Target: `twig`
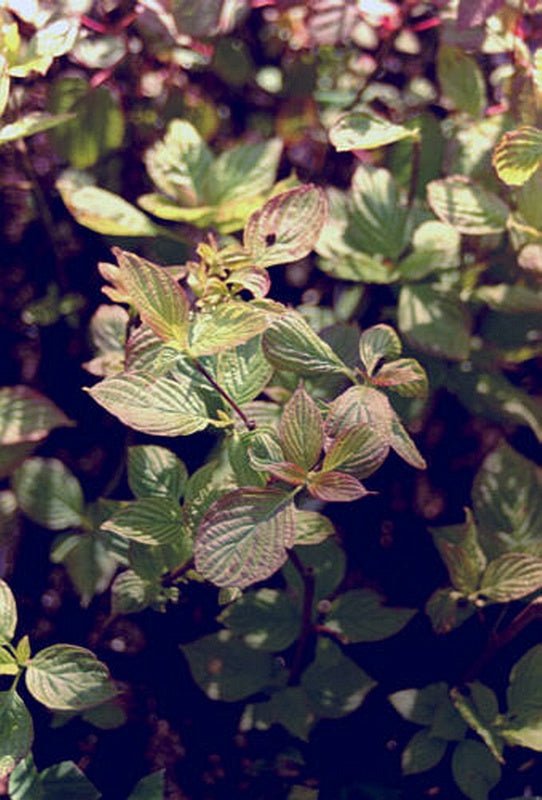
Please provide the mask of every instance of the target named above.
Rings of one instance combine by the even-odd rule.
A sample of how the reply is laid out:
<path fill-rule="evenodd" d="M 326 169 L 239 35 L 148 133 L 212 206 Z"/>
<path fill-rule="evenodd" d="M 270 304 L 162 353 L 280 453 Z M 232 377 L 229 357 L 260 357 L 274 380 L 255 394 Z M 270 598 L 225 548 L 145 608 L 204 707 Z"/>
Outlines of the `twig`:
<path fill-rule="evenodd" d="M 248 431 L 253 431 L 256 427 L 255 421 L 248 418 L 247 416 L 237 403 L 213 377 L 198 359 L 194 359 L 193 362 L 196 368 L 206 379 L 213 387 L 226 401 L 240 418 Z"/>
<path fill-rule="evenodd" d="M 289 556 L 290 560 L 302 578 L 304 589 L 301 628 L 295 651 L 293 657 L 288 681 L 289 685 L 294 685 L 298 683 L 302 672 L 306 648 L 313 632 L 312 617 L 312 611 L 315 593 L 315 579 L 313 569 L 304 565 L 296 552 L 290 549 Z"/>

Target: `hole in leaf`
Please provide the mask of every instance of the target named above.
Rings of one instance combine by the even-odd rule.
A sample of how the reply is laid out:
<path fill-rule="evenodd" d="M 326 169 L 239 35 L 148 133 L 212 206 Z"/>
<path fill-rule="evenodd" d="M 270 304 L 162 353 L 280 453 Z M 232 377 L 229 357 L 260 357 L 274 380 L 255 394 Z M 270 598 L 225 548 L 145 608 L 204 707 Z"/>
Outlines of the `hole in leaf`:
<path fill-rule="evenodd" d="M 276 243 L 276 235 L 275 233 L 271 233 L 267 235 L 266 234 L 265 240 L 266 246 L 270 247 Z"/>

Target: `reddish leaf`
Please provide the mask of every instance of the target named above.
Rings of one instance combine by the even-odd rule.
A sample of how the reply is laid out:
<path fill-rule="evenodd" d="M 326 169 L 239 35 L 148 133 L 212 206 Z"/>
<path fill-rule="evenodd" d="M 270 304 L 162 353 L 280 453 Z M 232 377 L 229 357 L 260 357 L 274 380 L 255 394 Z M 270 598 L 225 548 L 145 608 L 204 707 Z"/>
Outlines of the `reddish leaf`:
<path fill-rule="evenodd" d="M 370 493 L 365 488 L 354 476 L 344 473 L 336 471 L 320 472 L 309 475 L 309 481 L 307 485 L 308 490 L 312 496 L 326 502 L 350 502 L 361 498 Z"/>

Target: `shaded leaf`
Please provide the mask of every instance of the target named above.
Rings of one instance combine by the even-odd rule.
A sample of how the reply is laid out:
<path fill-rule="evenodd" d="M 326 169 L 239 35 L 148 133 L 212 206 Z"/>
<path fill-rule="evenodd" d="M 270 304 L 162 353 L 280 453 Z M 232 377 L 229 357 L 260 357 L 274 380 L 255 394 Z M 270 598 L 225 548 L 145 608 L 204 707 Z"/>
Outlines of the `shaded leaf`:
<path fill-rule="evenodd" d="M 442 44 L 438 49 L 437 62 L 437 76 L 443 93 L 456 109 L 467 113 L 473 117 L 480 117 L 486 109 L 487 99 L 484 75 L 473 56 L 466 53 L 458 47 Z"/>
<path fill-rule="evenodd" d="M 361 360 L 370 378 L 382 361 L 393 361 L 399 357 L 402 351 L 401 341 L 393 328 L 384 324 L 379 324 L 366 329 L 361 335 L 359 343 L 359 351 Z"/>
<path fill-rule="evenodd" d="M 2 691 L 0 695 L 0 775 L 2 771 L 2 765 L 7 759 L 12 760 L 12 764 L 27 755 L 31 747 L 34 736 L 32 718 L 23 701 L 15 691 Z"/>
<path fill-rule="evenodd" d="M 458 627 L 470 617 L 476 610 L 474 603 L 469 602 L 462 593 L 451 589 L 438 589 L 431 595 L 426 604 L 425 611 L 430 618 L 434 632 L 438 634 L 446 634 Z"/>
<path fill-rule="evenodd" d="M 50 431 L 58 427 L 74 425 L 54 403 L 39 393 L 25 386 L 0 387 L 0 446 L 18 444 L 25 442 L 37 442 L 44 438 Z"/>
<path fill-rule="evenodd" d="M 465 509 L 466 521 L 461 524 L 430 529 L 435 544 L 447 568 L 451 583 L 457 591 L 467 594 L 474 592 L 478 589 L 482 575 L 487 565 L 487 560 L 479 544 L 476 525 L 470 510 Z"/>
<path fill-rule="evenodd" d="M 490 790 L 499 783 L 501 772 L 499 764 L 483 744 L 473 740 L 466 740 L 457 744 L 452 757 L 452 771 L 454 779 L 461 791 L 471 800 L 487 800 Z"/>
<path fill-rule="evenodd" d="M 492 689 L 476 681 L 462 691 L 451 689 L 451 698 L 455 707 L 469 726 L 477 733 L 488 748 L 495 759 L 501 763 L 505 763 L 502 756 L 503 744 L 502 738 L 495 727 L 499 711 L 497 698 Z"/>
<path fill-rule="evenodd" d="M 37 112 L 31 112 L 23 116 L 15 122 L 0 127 L 0 147 L 4 144 L 32 136 L 36 134 L 65 124 L 72 119 L 73 115 L 68 113 L 64 114 L 51 114 L 35 111 Z"/>
<path fill-rule="evenodd" d="M 380 641 L 394 635 L 405 627 L 417 612 L 415 609 L 399 608 L 392 608 L 384 605 L 381 597 L 376 593 L 368 589 L 348 591 L 339 595 L 333 602 L 330 609 L 325 618 L 325 627 L 337 632 L 350 643 Z"/>
<path fill-rule="evenodd" d="M 357 168 L 352 180 L 352 209 L 345 235 L 346 240 L 355 250 L 372 255 L 378 255 L 395 260 L 406 246 L 408 233 L 408 211 L 401 206 L 398 188 L 394 179 L 388 170 L 362 165 Z"/>
<path fill-rule="evenodd" d="M 263 588 L 257 591 L 246 592 L 236 601 L 228 606 L 217 619 L 235 634 L 243 639 L 246 645 L 254 649 L 275 652 L 287 649 L 297 638 L 301 622 L 299 611 L 291 602 L 286 594 L 275 589 Z"/>
<path fill-rule="evenodd" d="M 444 179 L 431 182 L 427 188 L 427 193 L 429 204 L 438 218 L 452 226 L 461 233 L 472 235 L 481 235 L 501 232 L 505 229 L 510 209 L 494 194 L 464 176 L 455 175 Z"/>
<path fill-rule="evenodd" d="M 83 521 L 84 501 L 82 490 L 79 482 L 73 474 L 57 459 L 32 458 L 25 461 L 13 476 L 13 486 L 19 506 L 31 520 L 52 530 L 62 530 L 69 527 L 81 525 Z"/>
<path fill-rule="evenodd" d="M 443 356 L 453 360 L 463 360 L 468 357 L 470 346 L 470 332 L 471 322 L 463 304 L 456 295 L 426 284 L 415 284 L 402 287 L 399 298 L 398 319 L 400 330 L 413 346 L 432 355 Z"/>
<path fill-rule="evenodd" d="M 314 579 L 315 607 L 319 600 L 329 596 L 340 584 L 344 577 L 346 568 L 346 558 L 343 550 L 333 539 L 329 539 L 319 544 L 297 547 L 295 551 L 305 568 L 311 569 Z M 288 560 L 283 569 L 283 574 L 293 595 L 298 603 L 302 602 L 304 594 L 304 583 L 297 569 Z"/>
<path fill-rule="evenodd" d="M 129 796 L 127 800 L 164 800 L 166 787 L 165 782 L 165 770 L 159 770 L 141 779 L 136 785 Z"/>
<path fill-rule="evenodd" d="M 40 774 L 40 780 L 46 800 L 62 800 L 67 797 L 71 800 L 99 800 L 102 795 L 79 768 L 76 764 L 70 761 L 64 761 L 44 769 Z"/>
<path fill-rule="evenodd" d="M 425 729 L 414 734 L 407 744 L 401 756 L 401 764 L 403 775 L 411 775 L 420 773 L 432 769 L 442 760 L 448 744 L 445 740 L 434 737 L 429 730 Z"/>
<path fill-rule="evenodd" d="M 317 512 L 296 509 L 295 516 L 295 526 L 296 530 L 295 545 L 307 545 L 318 544 L 324 541 L 336 532 L 331 521 L 325 516 Z"/>

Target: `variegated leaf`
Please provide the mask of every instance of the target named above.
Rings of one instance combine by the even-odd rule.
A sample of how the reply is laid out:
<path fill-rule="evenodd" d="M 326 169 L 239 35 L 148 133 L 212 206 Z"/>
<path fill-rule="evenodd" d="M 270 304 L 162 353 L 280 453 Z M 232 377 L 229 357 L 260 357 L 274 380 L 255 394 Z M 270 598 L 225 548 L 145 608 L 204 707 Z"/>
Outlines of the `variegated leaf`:
<path fill-rule="evenodd" d="M 284 409 L 279 428 L 279 434 L 282 447 L 286 460 L 290 461 L 306 470 L 311 469 L 319 458 L 323 445 L 323 421 L 322 416 L 316 404 L 301 385 L 294 393 L 286 405 Z"/>

